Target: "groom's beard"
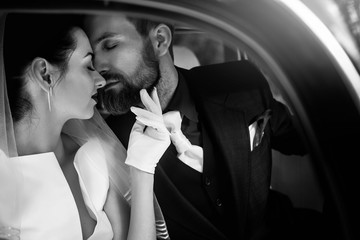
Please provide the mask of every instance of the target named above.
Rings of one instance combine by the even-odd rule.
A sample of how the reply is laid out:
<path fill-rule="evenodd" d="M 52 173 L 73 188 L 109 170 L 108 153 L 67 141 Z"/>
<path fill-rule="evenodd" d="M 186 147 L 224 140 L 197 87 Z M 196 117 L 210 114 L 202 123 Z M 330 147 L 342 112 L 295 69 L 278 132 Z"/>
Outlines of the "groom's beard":
<path fill-rule="evenodd" d="M 139 93 L 141 89 L 145 88 L 149 92 L 156 86 L 159 80 L 159 64 L 157 60 L 152 46 L 150 40 L 146 40 L 142 53 L 142 59 L 136 68 L 135 73 L 130 76 L 121 73 L 113 72 L 107 72 L 102 76 L 108 81 L 115 82 L 114 85 L 110 84 L 99 90 L 99 101 L 97 106 L 101 112 L 103 110 L 113 115 L 123 114 L 129 111 L 131 106 L 138 106 L 141 102 L 140 95 Z"/>

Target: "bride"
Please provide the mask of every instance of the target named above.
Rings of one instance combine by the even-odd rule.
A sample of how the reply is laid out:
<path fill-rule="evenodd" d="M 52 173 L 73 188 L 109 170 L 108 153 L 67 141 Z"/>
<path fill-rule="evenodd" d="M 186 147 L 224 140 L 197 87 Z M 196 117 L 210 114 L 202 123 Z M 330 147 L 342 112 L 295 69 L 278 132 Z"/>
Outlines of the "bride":
<path fill-rule="evenodd" d="M 153 192 L 154 170 L 157 162 L 170 143 L 169 135 L 163 123 L 160 104 L 155 89 L 150 95 L 143 89 L 140 94 L 145 110 L 133 108 L 138 120 L 133 127 L 127 152 L 104 122 L 94 107 L 96 103 L 97 89 L 105 85 L 105 81 L 93 66 L 93 53 L 87 37 L 82 29 L 77 26 L 75 16 L 16 14 L 9 14 L 1 17 L 0 36 L 0 130 L 1 134 L 0 147 L 0 236 L 2 228 L 18 232 L 22 240 L 54 239 L 145 239 L 168 239 L 165 223 Z"/>

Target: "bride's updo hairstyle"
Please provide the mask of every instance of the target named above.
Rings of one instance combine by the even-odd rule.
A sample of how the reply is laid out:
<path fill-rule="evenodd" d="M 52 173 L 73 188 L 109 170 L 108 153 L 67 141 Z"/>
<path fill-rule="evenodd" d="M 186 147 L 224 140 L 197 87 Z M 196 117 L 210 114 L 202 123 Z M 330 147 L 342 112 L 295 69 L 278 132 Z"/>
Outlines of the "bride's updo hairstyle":
<path fill-rule="evenodd" d="M 5 24 L 4 43 L 4 59 L 5 71 L 7 82 L 8 95 L 12 117 L 15 123 L 30 115 L 33 107 L 30 95 L 26 90 L 27 79 L 26 74 L 33 60 L 38 57 L 46 59 L 50 63 L 59 68 L 61 72 L 61 76 L 66 73 L 69 59 L 76 47 L 76 41 L 73 34 L 76 26 L 80 26 L 78 18 L 72 15 L 40 14 L 18 13 L 12 13 L 7 15 Z"/>

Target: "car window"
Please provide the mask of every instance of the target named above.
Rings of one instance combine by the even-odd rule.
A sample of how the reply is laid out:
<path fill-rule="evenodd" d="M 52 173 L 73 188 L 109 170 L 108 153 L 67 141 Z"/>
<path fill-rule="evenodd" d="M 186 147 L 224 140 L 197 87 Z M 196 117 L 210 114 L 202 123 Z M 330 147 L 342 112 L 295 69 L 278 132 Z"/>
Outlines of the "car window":
<path fill-rule="evenodd" d="M 191 68 L 190 67 L 220 63 L 237 59 L 236 48 L 229 49 L 225 43 L 221 39 L 213 37 L 211 34 L 207 33 L 202 30 L 198 29 L 194 29 L 183 27 L 176 27 L 173 41 L 174 47 L 174 56 L 175 62 L 181 67 L 184 63 L 187 68 Z M 230 51 L 232 51 L 233 57 L 229 56 Z"/>

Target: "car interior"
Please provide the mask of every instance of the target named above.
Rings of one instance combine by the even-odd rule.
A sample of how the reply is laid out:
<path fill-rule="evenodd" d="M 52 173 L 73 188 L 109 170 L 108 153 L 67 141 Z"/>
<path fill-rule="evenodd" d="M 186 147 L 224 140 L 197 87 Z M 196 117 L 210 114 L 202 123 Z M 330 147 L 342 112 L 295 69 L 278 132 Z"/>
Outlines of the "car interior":
<path fill-rule="evenodd" d="M 273 160 L 272 164 L 271 189 L 275 192 L 286 195 L 294 207 L 301 209 L 308 209 L 318 212 L 323 213 L 326 206 L 325 195 L 331 193 L 335 199 L 333 204 L 338 204 L 337 211 L 341 212 L 346 203 L 343 205 L 339 204 L 336 191 L 332 192 L 329 188 L 333 187 L 333 182 L 329 181 L 330 178 L 338 175 L 331 173 L 338 165 L 332 163 L 333 159 L 329 160 L 332 168 L 331 171 L 323 168 L 324 164 L 323 156 L 329 157 L 328 153 L 324 154 L 317 148 L 321 145 L 321 150 L 326 147 L 331 149 L 336 144 L 332 145 L 327 143 L 316 145 L 318 139 L 312 140 L 311 134 L 319 133 L 319 139 L 329 137 L 322 133 L 326 132 L 330 124 L 323 120 L 322 114 L 329 113 L 322 107 L 318 107 L 319 113 L 319 122 L 313 119 L 315 125 L 307 125 L 307 115 L 300 115 L 307 112 L 300 107 L 308 108 L 316 97 L 316 92 L 307 91 L 306 87 L 316 85 L 315 81 L 310 82 L 318 76 L 318 72 L 312 71 L 311 67 L 320 60 L 324 60 L 319 68 L 324 67 L 327 72 L 329 63 L 325 61 L 323 55 L 319 56 L 310 56 L 313 48 L 306 49 L 301 56 L 292 62 L 287 65 L 283 62 L 291 56 L 292 52 L 299 53 L 302 51 L 301 46 L 297 50 L 292 49 L 282 53 L 283 48 L 278 45 L 274 45 L 273 52 L 268 51 L 270 43 L 275 43 L 274 39 L 264 37 L 268 32 L 264 32 L 258 35 L 258 32 L 246 29 L 247 25 L 243 22 L 254 20 L 250 27 L 259 26 L 260 23 L 256 22 L 252 16 L 244 14 L 245 21 L 238 24 L 245 26 L 244 31 L 231 35 L 227 28 L 220 29 L 221 23 L 214 27 L 216 20 L 211 20 L 204 24 L 206 17 L 200 20 L 195 17 L 186 19 L 191 14 L 185 11 L 176 15 L 173 13 L 178 9 L 169 7 L 170 11 L 167 12 L 166 5 L 152 6 L 144 4 L 145 8 L 140 10 L 130 4 L 125 3 L 123 7 L 127 13 L 137 16 L 142 16 L 169 21 L 170 23 L 174 24 L 173 48 L 175 65 L 182 68 L 189 69 L 200 66 L 235 61 L 249 61 L 255 64 L 267 79 L 274 97 L 274 98 L 283 103 L 289 108 L 290 112 L 299 118 L 302 122 L 300 131 L 306 130 L 304 140 L 308 146 L 312 148 L 309 155 L 299 156 L 286 155 L 274 150 L 272 152 Z M 93 5 L 103 7 L 103 12 L 90 5 L 85 11 L 83 5 L 76 6 L 74 12 L 83 13 L 91 13 L 116 14 L 122 6 L 110 10 L 107 4 L 102 5 Z M 359 71 L 359 52 L 354 53 L 350 50 L 354 47 L 354 42 L 348 43 L 344 38 L 339 42 L 346 52 L 348 57 Z M 346 170 L 345 167 L 339 169 L 345 180 L 339 184 L 340 188 L 350 182 L 354 176 L 346 176 L 346 172 L 350 167 L 352 174 L 354 170 L 352 165 L 347 165 Z M 301 63 L 305 59 L 309 61 L 305 66 L 311 65 L 308 71 L 304 71 L 303 75 L 299 76 L 298 65 L 293 68 L 288 66 L 292 64 Z M 351 110 L 347 110 L 348 115 L 343 116 L 347 119 L 356 116 L 355 120 L 359 117 L 353 106 L 346 105 Z M 325 77 L 327 77 L 334 72 L 338 72 L 337 61 L 328 61 L 337 66 L 331 68 Z M 318 132 L 309 133 L 310 128 L 319 124 L 324 127 Z M 254 47 L 249 45 L 253 39 L 249 38 L 246 33 L 250 33 L 259 38 L 257 43 L 254 40 Z M 308 29 L 299 34 L 306 33 L 312 37 L 304 36 L 304 43 L 313 37 Z M 299 39 L 296 30 L 287 34 L 292 39 Z M 57 10 L 52 9 L 55 13 L 68 12 L 68 6 Z M 343 220 L 348 216 L 340 214 L 343 227 L 345 230 L 347 222 Z M 320 1 L 303 0 L 309 5 L 314 5 Z M 340 31 L 336 31 L 336 26 L 332 30 L 334 35 L 343 36 Z M 340 150 L 334 153 L 334 159 L 342 154 Z M 284 72 L 289 69 L 294 71 L 285 77 Z M 159 7 L 160 16 L 150 11 L 157 9 Z M 355 106 L 359 105 L 354 99 L 355 97 L 350 99 Z M 321 15 L 320 9 L 316 8 L 317 15 Z M 301 77 L 305 78 L 303 83 L 298 81 Z M 327 24 L 334 24 L 329 18 Z M 354 205 L 355 201 L 351 199 L 349 202 Z M 324 50 L 324 54 L 330 58 L 328 53 Z M 352 198 L 350 194 L 343 199 Z M 293 80 L 294 85 L 287 84 Z M 357 72 L 356 81 L 359 77 L 359 72 Z M 256 50 L 256 44 L 261 46 Z M 337 97 L 325 96 L 334 99 Z M 291 94 L 295 92 L 294 99 Z M 341 106 L 340 103 L 333 108 Z M 344 31 L 344 26 L 339 27 Z M 353 141 L 351 146 L 356 146 Z M 352 239 L 349 234 L 347 239 Z M 47 8 L 39 8 L 42 11 Z M 278 24 L 283 24 L 285 29 L 285 24 L 281 22 Z M 275 59 L 278 62 L 270 62 Z M 310 81 L 305 83 L 306 78 Z M 232 20 L 226 19 L 229 23 Z M 273 31 L 266 28 L 266 31 Z M 244 36 L 241 40 L 239 36 Z M 289 26 L 295 23 L 291 22 Z M 279 33 L 274 31 L 275 35 Z M 297 18 L 294 22 L 299 21 Z M 283 57 L 282 62 L 279 61 Z M 284 76 L 284 78 L 276 78 Z M 316 90 L 320 90 L 319 86 Z M 301 92 L 301 88 L 305 91 Z M 347 99 L 343 101 L 347 103 Z M 314 101 L 314 109 L 316 107 Z M 342 137 L 340 134 L 338 139 Z M 294 46 L 290 43 L 289 46 Z M 340 94 L 341 89 L 338 89 Z"/>

